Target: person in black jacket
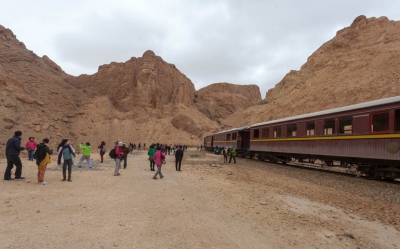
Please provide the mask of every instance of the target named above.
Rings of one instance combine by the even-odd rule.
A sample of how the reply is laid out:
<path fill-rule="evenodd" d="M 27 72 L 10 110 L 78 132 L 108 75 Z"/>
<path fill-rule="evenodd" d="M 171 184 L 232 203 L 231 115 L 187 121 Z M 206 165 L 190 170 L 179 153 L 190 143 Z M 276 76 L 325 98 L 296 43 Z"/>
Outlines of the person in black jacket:
<path fill-rule="evenodd" d="M 26 180 L 24 179 L 26 178 L 21 176 L 22 172 L 22 164 L 21 160 L 19 156 L 20 152 L 21 151 L 25 149 L 25 147 L 21 147 L 21 140 L 22 132 L 20 131 L 16 131 L 14 137 L 10 138 L 7 142 L 6 149 L 6 153 L 7 165 L 4 176 L 4 180 L 14 180 L 14 178 L 11 178 L 11 172 L 14 164 L 16 167 L 15 176 L 15 180 Z"/>
<path fill-rule="evenodd" d="M 182 146 L 179 146 L 179 149 L 177 150 L 175 154 L 176 164 L 176 171 L 181 171 L 181 162 L 183 158 L 183 150 Z"/>

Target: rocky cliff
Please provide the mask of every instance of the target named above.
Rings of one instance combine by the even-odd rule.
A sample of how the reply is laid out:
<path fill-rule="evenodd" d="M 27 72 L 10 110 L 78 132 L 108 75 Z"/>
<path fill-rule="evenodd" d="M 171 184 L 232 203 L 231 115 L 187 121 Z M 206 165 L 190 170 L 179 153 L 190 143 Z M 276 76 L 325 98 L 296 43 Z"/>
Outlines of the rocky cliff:
<path fill-rule="evenodd" d="M 204 96 L 203 91 L 199 94 L 195 90 L 193 83 L 172 64 L 168 63 L 151 51 L 147 51 L 139 58 L 134 57 L 123 63 L 112 63 L 100 66 L 98 72 L 92 75 L 83 75 L 76 77 L 67 74 L 47 56 L 40 57 L 27 49 L 10 30 L 0 26 L 0 112 L 3 117 L 0 121 L 0 139 L 4 142 L 0 143 L 0 150 L 4 149 L 5 142 L 17 130 L 23 131 L 24 141 L 30 136 L 36 137 L 37 142 L 48 136 L 54 146 L 64 138 L 70 138 L 73 144 L 89 141 L 95 146 L 102 140 L 111 143 L 116 140 L 122 140 L 126 142 L 145 143 L 157 142 L 170 143 L 200 144 L 204 135 L 225 128 L 205 115 L 203 109 L 199 110 L 196 105 L 203 106 L 203 102 L 220 97 L 216 96 L 202 100 L 195 97 Z M 236 109 L 248 107 L 249 103 L 241 99 L 248 96 L 250 90 L 254 96 L 261 96 L 257 86 L 237 86 L 230 84 L 224 84 L 224 96 L 232 100 Z M 223 110 L 225 102 L 219 100 L 215 102 L 217 110 Z"/>
<path fill-rule="evenodd" d="M 234 123 L 238 126 L 248 124 L 328 109 L 394 96 L 400 95 L 400 71 L 398 67 L 400 63 L 400 21 L 389 21 L 386 17 L 374 18 L 368 18 L 359 15 L 350 26 L 338 31 L 335 37 L 324 44 L 311 55 L 299 71 L 291 71 L 273 88 L 268 91 L 262 105 L 258 105 L 247 109 L 244 113 L 231 116 L 227 122 Z"/>
<path fill-rule="evenodd" d="M 197 109 L 212 120 L 217 120 L 224 119 L 233 113 L 237 111 L 242 111 L 247 108 L 256 104 L 261 101 L 261 97 L 259 87 L 255 85 L 235 85 L 227 83 L 215 83 L 203 88 L 196 92 L 196 96 L 195 100 Z"/>

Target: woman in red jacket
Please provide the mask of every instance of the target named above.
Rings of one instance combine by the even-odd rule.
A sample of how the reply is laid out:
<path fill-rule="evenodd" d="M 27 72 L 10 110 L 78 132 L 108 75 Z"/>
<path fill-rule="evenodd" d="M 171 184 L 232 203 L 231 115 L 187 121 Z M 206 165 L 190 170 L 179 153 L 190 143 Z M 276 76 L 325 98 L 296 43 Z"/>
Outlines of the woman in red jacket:
<path fill-rule="evenodd" d="M 156 151 L 153 156 L 155 163 L 157 167 L 157 170 L 154 176 L 153 175 L 153 179 L 157 179 L 157 176 L 159 173 L 160 177 L 161 178 L 163 178 L 164 177 L 161 171 L 162 164 L 166 157 L 165 153 L 161 151 L 161 146 L 158 146 Z"/>
<path fill-rule="evenodd" d="M 25 147 L 28 151 L 28 160 L 29 160 L 33 161 L 34 159 L 34 154 L 37 144 L 34 140 L 34 137 L 29 137 L 29 141 L 27 142 Z"/>
<path fill-rule="evenodd" d="M 119 170 L 121 165 L 121 160 L 123 156 L 122 148 L 123 142 L 118 142 L 115 148 L 115 152 L 116 156 L 115 160 L 116 164 L 114 174 L 114 176 L 120 176 Z"/>

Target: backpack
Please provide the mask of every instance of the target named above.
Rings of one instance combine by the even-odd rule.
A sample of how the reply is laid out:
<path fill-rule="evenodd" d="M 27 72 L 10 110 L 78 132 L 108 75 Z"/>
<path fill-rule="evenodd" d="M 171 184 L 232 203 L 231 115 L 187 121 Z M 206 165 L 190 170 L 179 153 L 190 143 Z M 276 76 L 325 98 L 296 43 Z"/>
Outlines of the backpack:
<path fill-rule="evenodd" d="M 39 161 L 44 159 L 46 156 L 46 146 L 43 144 L 39 144 L 36 149 L 36 150 L 34 154 L 34 159 L 40 160 Z"/>
<path fill-rule="evenodd" d="M 110 158 L 111 158 L 115 159 L 117 156 L 115 151 L 115 147 L 114 149 L 110 150 L 109 154 Z"/>

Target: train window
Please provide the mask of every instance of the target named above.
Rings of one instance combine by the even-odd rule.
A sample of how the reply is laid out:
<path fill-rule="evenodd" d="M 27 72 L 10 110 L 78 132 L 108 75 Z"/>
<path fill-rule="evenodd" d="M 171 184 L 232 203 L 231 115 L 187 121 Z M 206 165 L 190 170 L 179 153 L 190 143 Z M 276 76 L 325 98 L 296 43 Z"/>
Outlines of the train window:
<path fill-rule="evenodd" d="M 232 133 L 232 140 L 236 140 L 237 136 L 237 133 Z"/>
<path fill-rule="evenodd" d="M 330 135 L 335 134 L 335 120 L 333 119 L 329 120 L 325 120 L 324 123 L 324 135 Z"/>
<path fill-rule="evenodd" d="M 295 137 L 297 134 L 297 124 L 291 124 L 287 125 L 287 137 Z"/>
<path fill-rule="evenodd" d="M 259 138 L 259 129 L 255 129 L 253 132 L 253 138 Z"/>
<path fill-rule="evenodd" d="M 262 131 L 262 137 L 264 138 L 268 138 L 269 136 L 269 128 L 263 128 Z"/>
<path fill-rule="evenodd" d="M 385 113 L 380 113 L 372 114 L 371 121 L 371 131 L 374 132 L 381 132 L 388 131 L 389 129 L 389 113 L 387 112 Z"/>
<path fill-rule="evenodd" d="M 400 132 L 400 110 L 395 110 L 395 130 L 396 132 Z"/>
<path fill-rule="evenodd" d="M 315 122 L 308 122 L 306 126 L 307 132 L 307 136 L 314 136 L 315 134 Z"/>
<path fill-rule="evenodd" d="M 352 134 L 352 117 L 345 117 L 343 118 L 339 118 L 339 134 Z"/>
<path fill-rule="evenodd" d="M 226 136 L 226 140 L 230 140 L 230 135 L 232 134 L 227 134 Z"/>
<path fill-rule="evenodd" d="M 274 137 L 281 137 L 281 127 L 279 126 L 275 127 L 274 128 Z"/>

